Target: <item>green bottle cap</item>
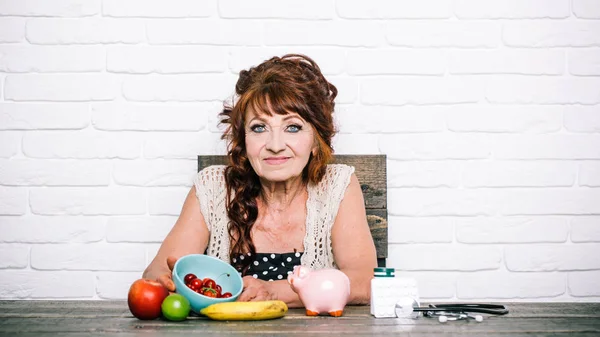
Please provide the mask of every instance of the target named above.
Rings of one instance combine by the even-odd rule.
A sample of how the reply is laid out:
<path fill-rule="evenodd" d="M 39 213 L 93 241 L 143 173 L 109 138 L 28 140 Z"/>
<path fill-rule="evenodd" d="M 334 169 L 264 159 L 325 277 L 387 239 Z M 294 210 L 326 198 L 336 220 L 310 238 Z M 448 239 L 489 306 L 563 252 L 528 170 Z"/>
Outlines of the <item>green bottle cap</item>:
<path fill-rule="evenodd" d="M 379 268 L 374 268 L 374 276 L 377 277 L 395 277 L 395 269 L 393 268 L 385 268 L 377 267 Z"/>

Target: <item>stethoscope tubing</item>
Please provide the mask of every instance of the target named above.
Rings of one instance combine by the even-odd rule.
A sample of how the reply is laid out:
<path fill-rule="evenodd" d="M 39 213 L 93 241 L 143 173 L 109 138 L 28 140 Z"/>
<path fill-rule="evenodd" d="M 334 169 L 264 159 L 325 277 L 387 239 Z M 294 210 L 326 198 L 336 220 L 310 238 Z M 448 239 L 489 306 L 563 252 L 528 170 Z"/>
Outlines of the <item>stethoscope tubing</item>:
<path fill-rule="evenodd" d="M 413 311 L 418 312 L 457 312 L 468 313 L 466 312 L 480 313 L 498 315 L 504 315 L 509 313 L 508 309 L 507 309 L 502 305 L 489 304 L 469 303 L 461 303 L 457 304 L 445 304 L 429 305 L 429 307 L 419 307 L 413 308 Z"/>

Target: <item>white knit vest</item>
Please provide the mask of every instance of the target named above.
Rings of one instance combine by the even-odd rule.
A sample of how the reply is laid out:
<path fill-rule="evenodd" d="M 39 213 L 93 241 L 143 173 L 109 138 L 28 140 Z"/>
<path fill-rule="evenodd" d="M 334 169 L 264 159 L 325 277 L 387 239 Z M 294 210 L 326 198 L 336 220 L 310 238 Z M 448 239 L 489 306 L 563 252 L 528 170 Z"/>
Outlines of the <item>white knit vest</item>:
<path fill-rule="evenodd" d="M 306 235 L 304 239 L 304 253 L 301 259 L 302 265 L 315 269 L 330 268 L 337 268 L 333 255 L 331 241 L 331 229 L 355 167 L 339 164 L 331 164 L 327 166 L 325 175 L 320 183 L 307 185 L 308 197 L 306 204 L 307 213 L 306 218 Z M 226 209 L 226 190 L 224 174 L 225 166 L 221 165 L 214 165 L 201 170 L 194 179 L 196 194 L 200 204 L 200 208 L 206 222 L 210 235 L 207 250 L 207 254 L 218 258 L 229 263 L 229 257 L 230 241 L 228 231 L 228 219 Z"/>

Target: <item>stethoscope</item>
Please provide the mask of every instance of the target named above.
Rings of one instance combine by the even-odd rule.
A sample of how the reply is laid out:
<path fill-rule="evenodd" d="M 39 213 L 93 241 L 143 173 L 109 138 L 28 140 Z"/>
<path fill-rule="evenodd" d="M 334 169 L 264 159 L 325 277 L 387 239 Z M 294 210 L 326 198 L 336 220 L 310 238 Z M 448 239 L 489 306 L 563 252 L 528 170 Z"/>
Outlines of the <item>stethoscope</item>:
<path fill-rule="evenodd" d="M 466 320 L 473 319 L 477 322 L 483 322 L 483 315 L 473 315 L 470 313 L 481 313 L 493 315 L 505 315 L 509 312 L 504 305 L 476 303 L 471 303 L 435 304 L 430 304 L 426 307 L 421 307 L 417 301 L 412 298 L 404 298 L 399 300 L 396 305 L 396 316 L 402 318 L 416 318 L 422 313 L 424 317 L 437 317 L 440 323 L 444 323 L 448 321 Z"/>

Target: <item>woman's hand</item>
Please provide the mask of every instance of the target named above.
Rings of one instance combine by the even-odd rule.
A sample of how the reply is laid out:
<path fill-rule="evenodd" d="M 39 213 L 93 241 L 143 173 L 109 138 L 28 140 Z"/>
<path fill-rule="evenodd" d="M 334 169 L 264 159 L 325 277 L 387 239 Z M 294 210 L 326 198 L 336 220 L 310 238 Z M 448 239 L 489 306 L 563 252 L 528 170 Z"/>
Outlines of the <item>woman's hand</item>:
<path fill-rule="evenodd" d="M 257 279 L 251 276 L 244 276 L 243 279 L 243 290 L 240 296 L 238 297 L 238 301 L 245 301 L 243 302 L 252 301 L 275 300 L 277 299 L 277 295 L 272 288 L 269 283 L 274 283 Z"/>
<path fill-rule="evenodd" d="M 178 259 L 172 256 L 168 256 L 167 259 L 168 272 L 163 271 L 157 271 L 156 273 L 148 272 L 144 275 L 145 278 L 154 279 L 160 283 L 171 292 L 174 292 L 176 288 L 174 283 L 172 280 L 172 271 L 177 260 Z"/>

